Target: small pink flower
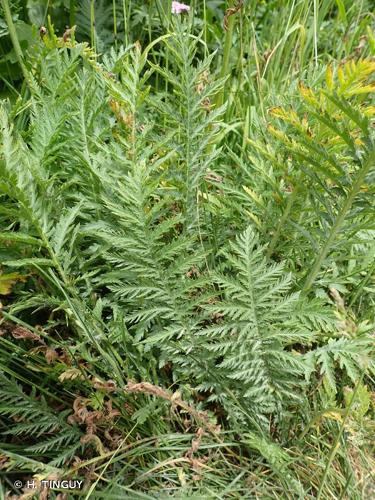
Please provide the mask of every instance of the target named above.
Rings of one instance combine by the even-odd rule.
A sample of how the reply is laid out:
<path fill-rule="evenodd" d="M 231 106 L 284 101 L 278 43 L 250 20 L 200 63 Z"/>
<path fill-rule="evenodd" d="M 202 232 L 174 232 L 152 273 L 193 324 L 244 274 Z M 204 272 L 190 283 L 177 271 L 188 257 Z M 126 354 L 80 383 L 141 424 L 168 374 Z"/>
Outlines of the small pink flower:
<path fill-rule="evenodd" d="M 176 1 L 172 1 L 172 14 L 180 14 L 185 12 L 189 12 L 190 8 L 191 7 L 185 4 L 181 3 L 180 3 Z"/>

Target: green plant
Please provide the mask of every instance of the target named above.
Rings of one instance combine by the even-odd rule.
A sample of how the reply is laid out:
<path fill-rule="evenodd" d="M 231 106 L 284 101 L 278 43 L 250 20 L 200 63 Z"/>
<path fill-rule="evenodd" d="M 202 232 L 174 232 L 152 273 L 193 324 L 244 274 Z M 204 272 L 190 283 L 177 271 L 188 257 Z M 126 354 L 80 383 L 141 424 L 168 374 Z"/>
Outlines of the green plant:
<path fill-rule="evenodd" d="M 330 67 L 327 71 L 327 89 L 318 95 L 302 84 L 300 90 L 305 103 L 303 110 L 311 118 L 311 122 L 305 117 L 301 120 L 293 110 L 287 112 L 277 108 L 272 110 L 272 114 L 286 121 L 296 133 L 294 137 L 273 129 L 276 136 L 283 140 L 287 150 L 296 161 L 297 170 L 295 188 L 299 190 L 299 184 L 304 182 L 306 176 L 311 180 L 310 190 L 314 197 L 310 206 L 306 203 L 306 211 L 316 213 L 316 217 L 320 222 L 316 236 L 312 224 L 308 230 L 311 238 L 317 244 L 318 252 L 304 286 L 305 291 L 310 289 L 330 251 L 340 248 L 340 240 L 346 247 L 360 229 L 370 224 L 371 210 L 367 197 L 367 188 L 375 158 L 373 132 L 371 122 L 373 110 L 365 96 L 373 90 L 373 84 L 366 82 L 375 69 L 371 60 L 360 60 L 357 62 L 351 61 L 338 68 L 338 79 L 336 84 Z M 339 235 L 345 233 L 344 241 L 339 239 Z M 330 214 L 323 221 L 322 217 L 323 213 Z M 358 226 L 350 221 L 361 221 Z"/>
<path fill-rule="evenodd" d="M 80 494 L 88 498 L 371 498 L 373 459 L 374 376 L 373 315 L 373 135 L 373 65 L 366 2 L 351 6 L 346 2 L 215 2 L 191 2 L 189 16 L 171 16 L 169 3 L 103 2 L 30 2 L 21 14 L 48 21 L 46 31 L 37 36 L 32 56 L 21 53 L 28 77 L 16 100 L 0 103 L 0 412 L 2 493 L 25 493 L 14 487 L 14 479 L 79 478 L 86 483 Z M 64 18 L 77 23 L 77 31 L 57 31 Z M 347 36 L 334 42 L 327 34 L 344 32 Z M 227 32 L 219 24 L 225 20 L 232 25 Z M 38 483 L 35 495 L 44 495 Z"/>
<path fill-rule="evenodd" d="M 322 310 L 322 305 L 300 301 L 298 293 L 290 293 L 292 276 L 285 272 L 283 264 L 268 265 L 258 238 L 249 227 L 231 246 L 231 251 L 226 253 L 225 274 L 219 274 L 215 280 L 222 290 L 223 298 L 210 306 L 208 310 L 213 317 L 217 317 L 217 324 L 203 330 L 200 334 L 206 338 L 206 349 L 216 355 L 211 362 L 231 390 L 236 393 L 237 397 L 246 401 L 246 407 L 255 419 L 261 420 L 263 415 L 274 413 L 281 417 L 286 407 L 301 404 L 303 396 L 304 377 L 307 371 L 304 358 L 292 350 L 295 344 L 311 345 L 315 337 L 330 325 L 330 314 Z M 215 399 L 225 402 L 225 387 L 215 387 Z M 202 382 L 202 390 L 211 390 L 210 383 Z M 238 420 L 236 410 L 231 409 L 230 414 Z"/>

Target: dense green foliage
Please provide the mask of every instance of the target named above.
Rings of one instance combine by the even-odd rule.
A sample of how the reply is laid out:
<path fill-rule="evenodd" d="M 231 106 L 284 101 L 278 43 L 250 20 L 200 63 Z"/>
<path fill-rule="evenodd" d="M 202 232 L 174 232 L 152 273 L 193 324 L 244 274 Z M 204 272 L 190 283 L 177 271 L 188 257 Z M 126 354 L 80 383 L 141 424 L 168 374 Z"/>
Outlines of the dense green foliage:
<path fill-rule="evenodd" d="M 171 2 L 101 1 L 0 1 L 0 63 L 2 99 L 0 105 L 0 472 L 2 497 L 43 498 L 40 479 L 83 479 L 83 489 L 70 492 L 68 498 L 270 498 L 367 499 L 375 495 L 374 419 L 375 235 L 374 218 L 375 134 L 375 42 L 370 2 L 327 1 L 191 1 L 189 14 L 171 14 Z M 48 498 L 61 498 L 65 490 L 52 489 Z M 33 478 L 37 489 L 26 491 L 25 484 Z"/>

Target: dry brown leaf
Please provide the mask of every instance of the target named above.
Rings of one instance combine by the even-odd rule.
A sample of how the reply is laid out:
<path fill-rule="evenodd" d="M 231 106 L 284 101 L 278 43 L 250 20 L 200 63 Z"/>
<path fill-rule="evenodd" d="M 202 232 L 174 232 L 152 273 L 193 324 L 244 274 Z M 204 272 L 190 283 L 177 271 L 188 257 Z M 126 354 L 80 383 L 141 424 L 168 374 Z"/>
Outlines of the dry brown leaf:
<path fill-rule="evenodd" d="M 198 428 L 198 429 L 195 435 L 195 438 L 193 438 L 191 448 L 185 453 L 185 457 L 192 459 L 194 454 L 198 451 L 204 434 L 205 433 L 203 428 Z"/>
<path fill-rule="evenodd" d="M 0 470 L 4 470 L 9 462 L 9 458 L 5 455 L 1 454 L 0 457 Z"/>
<path fill-rule="evenodd" d="M 96 448 L 100 455 L 104 455 L 104 454 L 108 453 L 108 450 L 106 449 L 98 436 L 94 434 L 87 434 L 83 436 L 82 436 L 80 440 L 81 444 L 87 444 L 91 442 L 95 444 Z"/>
<path fill-rule="evenodd" d="M 16 339 L 26 339 L 41 342 L 41 338 L 38 334 L 18 325 L 16 326 L 11 328 L 11 332 L 12 336 Z"/>
<path fill-rule="evenodd" d="M 233 15 L 237 13 L 242 7 L 244 2 L 244 0 L 238 0 L 237 4 L 236 5 L 232 7 L 227 9 L 225 12 L 223 23 L 224 28 L 227 32 L 229 25 L 228 27 L 229 18 Z"/>
<path fill-rule="evenodd" d="M 59 357 L 58 354 L 55 349 L 48 347 L 47 348 L 45 354 L 45 356 L 46 360 L 49 365 L 53 363 Z"/>
<path fill-rule="evenodd" d="M 142 393 L 156 396 L 169 401 L 173 406 L 179 407 L 204 424 L 207 430 L 216 435 L 220 432 L 220 425 L 214 425 L 210 422 L 208 414 L 206 412 L 197 410 L 181 399 L 181 396 L 179 392 L 171 393 L 163 389 L 148 382 L 143 382 L 137 383 L 133 381 L 129 380 L 124 390 L 129 393 Z"/>
<path fill-rule="evenodd" d="M 115 381 L 111 380 L 106 381 L 102 381 L 99 379 L 93 376 L 92 380 L 93 386 L 95 389 L 99 389 L 104 390 L 108 392 L 113 392 L 117 390 L 117 386 Z"/>

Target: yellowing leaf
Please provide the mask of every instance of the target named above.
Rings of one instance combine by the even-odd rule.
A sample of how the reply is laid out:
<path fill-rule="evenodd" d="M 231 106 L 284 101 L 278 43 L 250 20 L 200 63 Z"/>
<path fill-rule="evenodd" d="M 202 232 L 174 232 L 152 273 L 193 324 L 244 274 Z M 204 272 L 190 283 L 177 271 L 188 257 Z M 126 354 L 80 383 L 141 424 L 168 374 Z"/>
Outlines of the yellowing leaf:
<path fill-rule="evenodd" d="M 337 75 L 340 83 L 342 86 L 345 84 L 345 79 L 344 72 L 341 66 L 339 66 L 337 71 Z"/>
<path fill-rule="evenodd" d="M 327 67 L 326 74 L 326 81 L 327 87 L 329 90 L 333 90 L 334 86 L 333 75 L 332 67 L 330 65 Z"/>
<path fill-rule="evenodd" d="M 250 188 L 246 186 L 242 186 L 246 193 L 259 205 L 264 206 L 263 199 L 262 201 L 261 195 L 257 194 L 255 191 Z"/>
<path fill-rule="evenodd" d="M 71 368 L 73 369 L 69 369 L 60 374 L 58 378 L 62 382 L 66 380 L 73 380 L 78 378 L 79 379 L 83 380 L 85 378 L 84 377 L 81 371 L 77 368 Z"/>
<path fill-rule="evenodd" d="M 363 114 L 370 118 L 375 116 L 375 106 L 368 106 L 362 110 Z"/>
<path fill-rule="evenodd" d="M 323 413 L 323 417 L 340 422 L 342 422 L 342 416 L 339 412 L 332 410 L 333 411 L 328 411 Z"/>
<path fill-rule="evenodd" d="M 299 91 L 303 99 L 309 104 L 315 107 L 319 107 L 319 102 L 317 98 L 311 88 L 307 87 L 301 82 L 299 84 Z"/>
<path fill-rule="evenodd" d="M 291 142 L 287 135 L 282 132 L 271 125 L 270 124 L 267 128 L 269 132 L 275 136 L 277 138 L 286 144 L 290 144 Z"/>
<path fill-rule="evenodd" d="M 375 72 L 375 62 L 369 58 L 356 61 L 348 61 L 340 66 L 337 71 L 338 81 L 339 79 L 338 91 L 339 95 L 342 95 L 346 97 L 374 92 L 375 88 L 373 83 L 368 81 Z"/>
<path fill-rule="evenodd" d="M 359 85 L 351 87 L 350 89 L 345 92 L 345 96 L 349 97 L 351 96 L 364 94 L 373 93 L 375 92 L 375 86 L 374 84 L 370 84 L 368 85 Z"/>
<path fill-rule="evenodd" d="M 281 119 L 286 119 L 287 117 L 287 113 L 283 108 L 279 107 L 273 107 L 268 110 L 269 114 Z"/>
<path fill-rule="evenodd" d="M 287 110 L 280 107 L 274 107 L 270 109 L 269 110 L 269 114 L 284 121 L 294 124 L 298 124 L 299 123 L 299 119 L 297 114 L 294 110 L 290 109 Z"/>
<path fill-rule="evenodd" d="M 26 279 L 26 276 L 18 274 L 19 273 L 12 273 L 8 274 L 1 274 L 0 277 L 0 295 L 7 295 L 11 293 L 13 285 L 18 281 L 22 281 L 23 283 Z"/>
<path fill-rule="evenodd" d="M 254 221 L 256 225 L 260 228 L 262 227 L 262 225 L 259 219 L 256 215 L 251 212 L 247 210 L 245 210 L 246 214 Z"/>

